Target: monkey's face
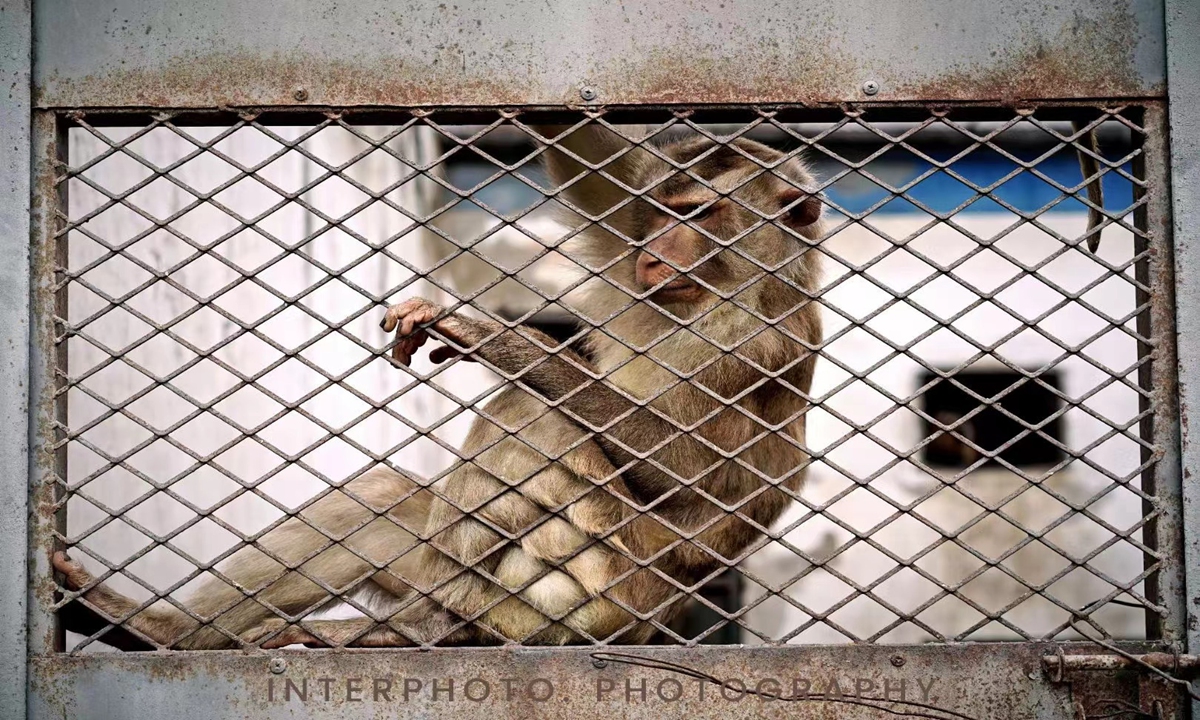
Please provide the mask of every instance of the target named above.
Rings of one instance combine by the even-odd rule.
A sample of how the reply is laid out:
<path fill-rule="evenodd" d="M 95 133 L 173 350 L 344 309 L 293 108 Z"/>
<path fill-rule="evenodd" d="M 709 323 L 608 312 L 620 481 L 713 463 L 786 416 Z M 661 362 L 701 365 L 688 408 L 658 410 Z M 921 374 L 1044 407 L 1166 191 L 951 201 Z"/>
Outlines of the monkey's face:
<path fill-rule="evenodd" d="M 783 270 L 803 256 L 803 246 L 797 234 L 815 225 L 820 217 L 820 201 L 785 180 L 769 174 L 746 179 L 760 169 L 748 160 L 713 178 L 709 188 L 682 173 L 672 178 L 640 205 L 642 244 L 634 262 L 634 282 L 640 292 L 653 291 L 649 298 L 658 305 L 708 306 L 719 298 L 727 298 L 770 286 L 769 277 L 760 282 L 749 282 L 754 276 Z"/>

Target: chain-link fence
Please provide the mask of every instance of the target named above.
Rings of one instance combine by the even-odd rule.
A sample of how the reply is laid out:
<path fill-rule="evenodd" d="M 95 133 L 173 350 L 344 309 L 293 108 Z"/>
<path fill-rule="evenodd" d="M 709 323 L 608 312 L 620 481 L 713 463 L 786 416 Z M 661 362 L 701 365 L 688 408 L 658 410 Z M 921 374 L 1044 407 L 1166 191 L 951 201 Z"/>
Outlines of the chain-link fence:
<path fill-rule="evenodd" d="M 67 647 L 84 652 L 124 636 L 136 645 L 181 647 L 206 634 L 228 643 L 441 644 L 669 642 L 815 643 L 1077 638 L 1082 630 L 1120 638 L 1152 637 L 1163 610 L 1156 598 L 1155 406 L 1148 233 L 1140 108 L 1050 107 L 1018 111 L 981 108 L 528 110 L 153 115 L 140 124 L 121 116 L 70 114 L 70 157 L 61 171 L 59 366 L 62 543 L 93 577 L 79 588 L 63 581 L 61 605 L 82 620 Z M 386 307 L 418 296 L 493 332 L 442 364 L 419 352 L 409 365 L 388 358 L 397 337 L 379 328 Z M 186 619 L 170 637 L 155 637 L 136 621 L 166 606 Z M 669 278 L 640 287 L 621 274 L 639 259 L 670 266 Z M 654 243 L 673 232 L 705 249 L 682 264 Z M 234 620 L 251 607 L 269 619 L 269 632 L 250 636 Z M 360 482 L 382 465 L 398 472 L 384 496 Z M 468 526 L 488 539 L 468 557 L 451 548 Z M 520 340 L 538 356 L 521 362 L 487 348 Z M 240 558 L 261 568 L 251 583 L 226 569 Z M 453 566 L 425 583 L 412 573 L 435 561 Z M 611 144 L 598 154 L 579 141 L 600 132 Z M 98 600 L 98 587 L 131 599 L 121 607 Z M 769 184 L 787 199 L 769 207 L 758 201 Z M 326 631 L 340 618 L 357 623 L 349 636 Z M 1103 207 L 1084 191 L 1089 180 L 1103 184 Z M 818 198 L 822 219 L 794 217 Z M 586 402 L 598 392 L 611 399 L 599 415 Z M 335 525 L 322 508 L 350 508 Z M 219 598 L 196 610 L 196 590 Z M 547 156 L 571 172 L 546 171 Z M 412 618 L 438 617 L 436 631 Z"/>

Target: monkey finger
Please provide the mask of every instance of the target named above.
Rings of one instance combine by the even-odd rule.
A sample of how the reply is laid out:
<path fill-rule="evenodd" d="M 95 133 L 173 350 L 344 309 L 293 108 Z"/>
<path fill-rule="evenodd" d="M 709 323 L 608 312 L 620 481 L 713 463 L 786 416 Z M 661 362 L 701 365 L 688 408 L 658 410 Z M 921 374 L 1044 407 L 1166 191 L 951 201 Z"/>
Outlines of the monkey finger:
<path fill-rule="evenodd" d="M 443 345 L 432 350 L 430 354 L 430 360 L 435 363 L 441 363 L 455 357 L 462 357 L 464 361 L 471 362 L 475 362 L 474 358 L 468 355 L 465 356 L 450 346 Z"/>
<path fill-rule="evenodd" d="M 399 362 L 405 365 L 409 365 L 417 350 L 427 342 L 429 338 L 428 334 L 419 330 L 415 334 L 400 338 L 392 348 L 392 356 Z"/>
<path fill-rule="evenodd" d="M 402 365 L 409 366 L 411 363 L 413 354 L 415 349 L 410 347 L 410 343 L 406 340 L 401 340 L 394 345 L 391 350 L 391 355 L 394 360 Z"/>
<path fill-rule="evenodd" d="M 401 322 L 400 335 L 405 336 L 414 332 L 414 328 L 419 324 L 429 322 L 435 319 L 438 313 L 438 308 L 425 305 L 405 315 Z"/>
<path fill-rule="evenodd" d="M 406 366 L 411 366 L 413 360 L 416 354 L 415 348 L 408 344 L 399 345 L 393 349 L 392 355 L 395 360 Z"/>
<path fill-rule="evenodd" d="M 386 332 L 390 332 L 396 329 L 398 325 L 405 327 L 403 324 L 408 318 L 427 314 L 429 319 L 417 320 L 417 322 L 425 322 L 434 317 L 441 311 L 439 307 L 422 298 L 413 298 L 388 307 L 379 326 Z M 401 334 L 407 334 L 411 332 L 412 322 L 408 322 L 406 327 Z"/>
<path fill-rule="evenodd" d="M 411 301 L 406 301 L 399 304 L 390 306 L 386 309 L 384 317 L 379 326 L 386 332 L 392 332 L 397 326 L 402 318 L 409 310 Z"/>

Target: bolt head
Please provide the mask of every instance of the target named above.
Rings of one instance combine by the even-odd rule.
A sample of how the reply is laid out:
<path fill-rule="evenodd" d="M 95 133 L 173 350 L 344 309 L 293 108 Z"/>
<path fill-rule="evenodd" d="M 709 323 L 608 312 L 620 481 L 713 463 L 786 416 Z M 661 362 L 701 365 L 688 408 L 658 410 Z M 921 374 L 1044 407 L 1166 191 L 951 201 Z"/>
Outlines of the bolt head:
<path fill-rule="evenodd" d="M 302 88 L 299 88 L 293 91 L 293 96 L 296 101 L 303 102 L 307 100 L 309 95 L 308 91 Z"/>
<path fill-rule="evenodd" d="M 862 89 L 865 94 L 870 96 L 878 93 L 880 88 L 879 83 L 870 79 L 869 81 L 863 82 Z"/>
<path fill-rule="evenodd" d="M 597 669 L 601 669 L 606 668 L 608 664 L 606 660 L 596 658 L 592 660 L 593 666 Z"/>
<path fill-rule="evenodd" d="M 900 655 L 895 655 L 890 658 L 891 664 L 895 667 L 899 667 L 903 666 L 906 662 L 904 657 Z"/>
<path fill-rule="evenodd" d="M 594 87 L 586 86 L 580 89 L 580 97 L 585 101 L 591 102 L 596 99 L 598 94 Z"/>
<path fill-rule="evenodd" d="M 287 661 L 281 658 L 273 658 L 269 664 L 269 669 L 272 674 L 282 674 L 287 668 Z"/>

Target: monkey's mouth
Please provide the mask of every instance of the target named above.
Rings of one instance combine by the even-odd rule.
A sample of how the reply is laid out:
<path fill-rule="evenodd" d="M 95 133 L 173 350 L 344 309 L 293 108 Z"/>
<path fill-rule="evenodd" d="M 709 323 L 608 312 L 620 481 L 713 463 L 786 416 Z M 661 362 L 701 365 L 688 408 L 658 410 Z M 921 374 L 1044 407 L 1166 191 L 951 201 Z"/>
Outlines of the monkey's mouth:
<path fill-rule="evenodd" d="M 691 302 L 699 299 L 703 293 L 703 289 L 693 281 L 683 276 L 677 276 L 665 285 L 656 290 L 649 298 L 657 302 Z"/>

